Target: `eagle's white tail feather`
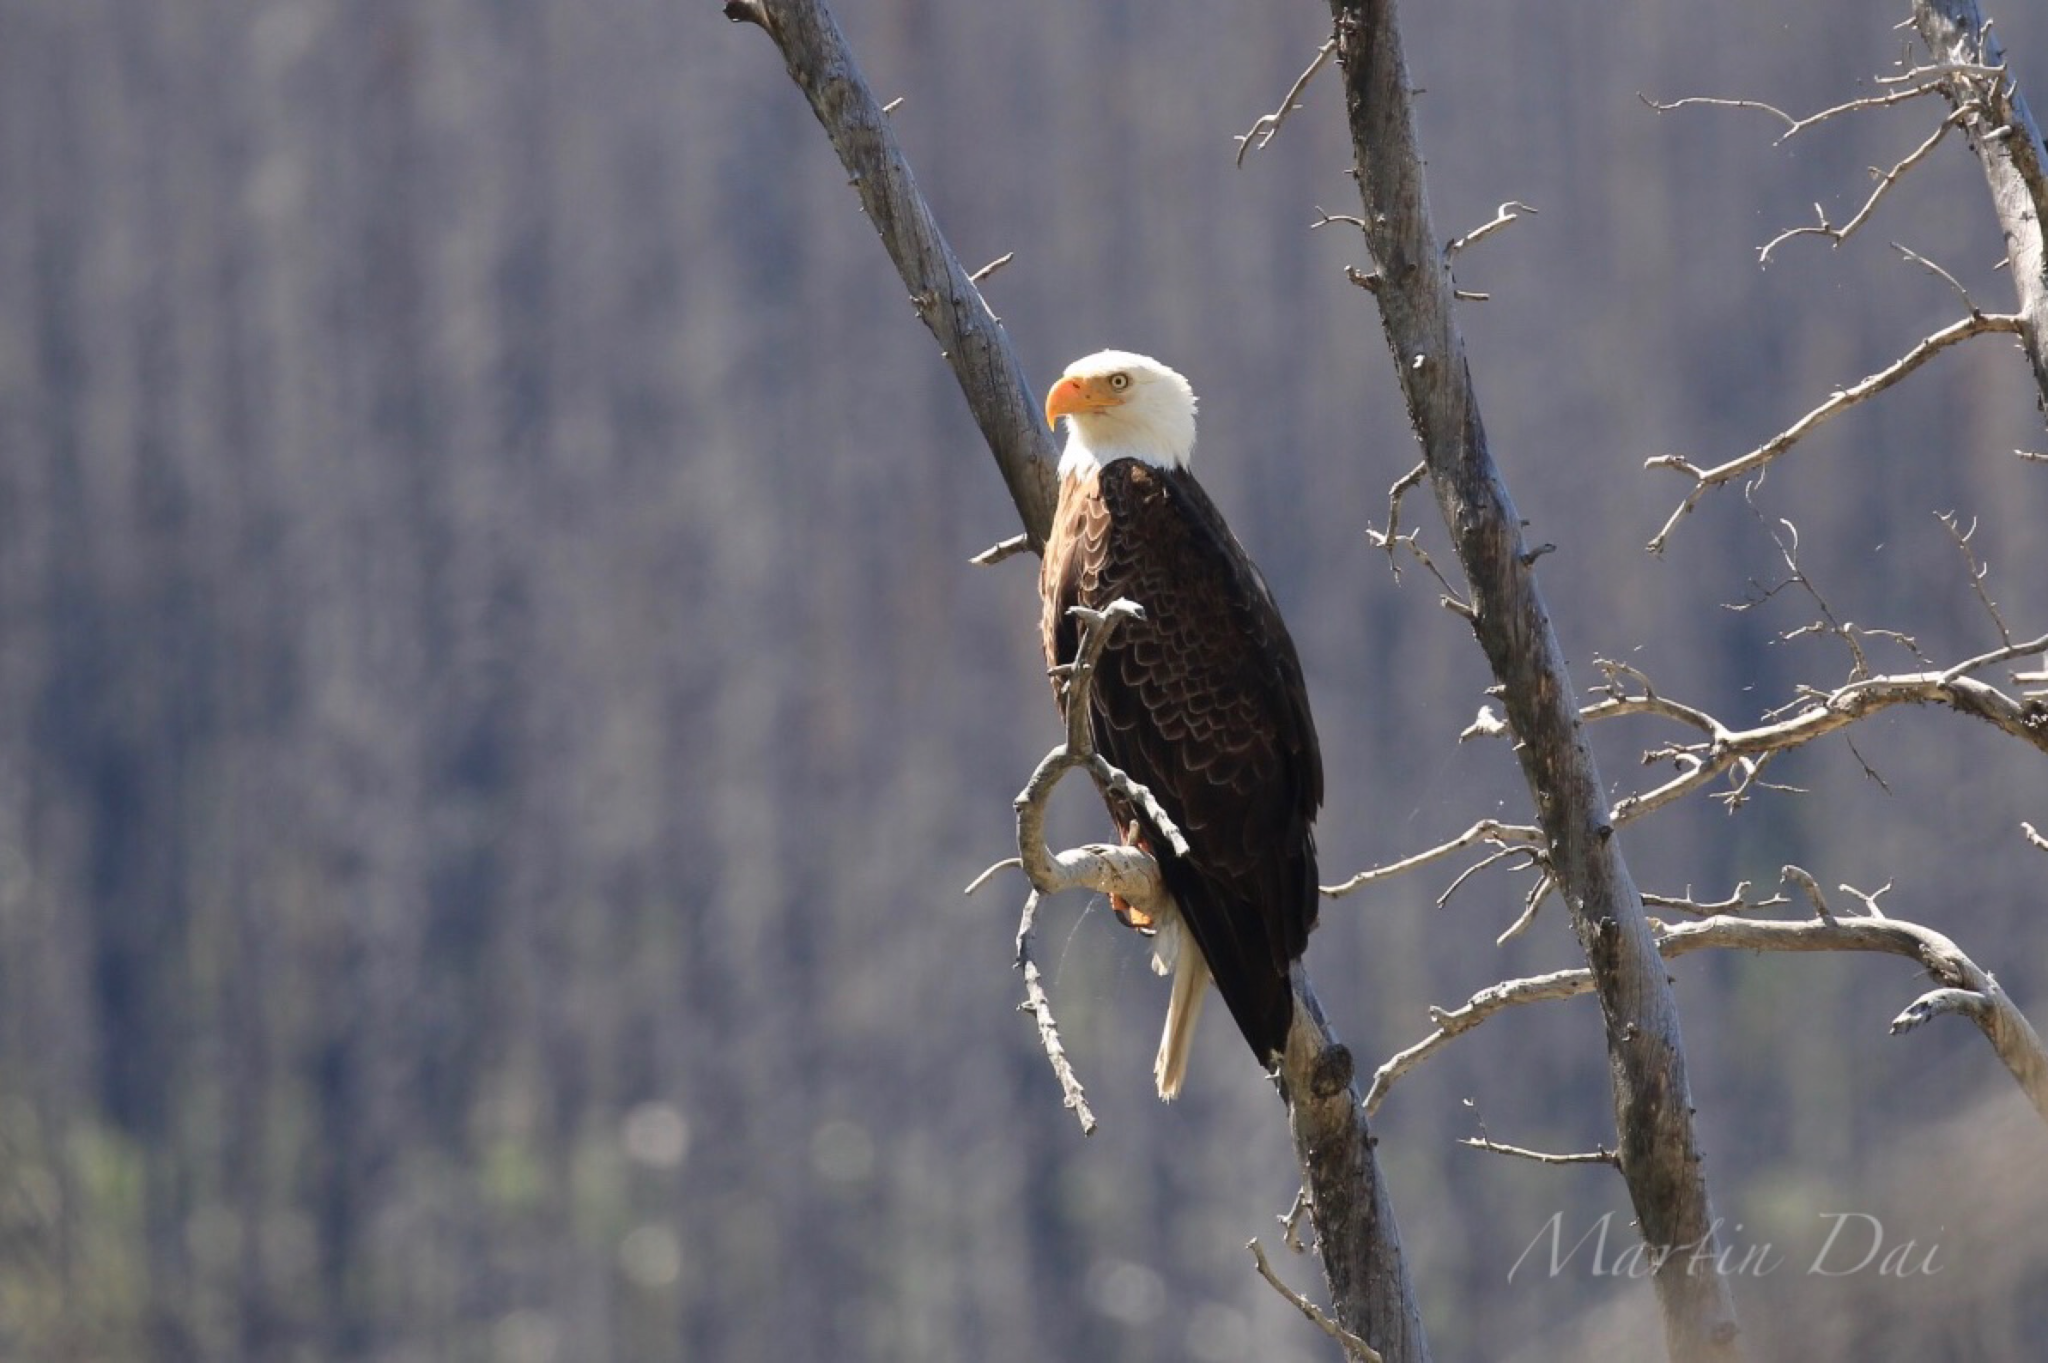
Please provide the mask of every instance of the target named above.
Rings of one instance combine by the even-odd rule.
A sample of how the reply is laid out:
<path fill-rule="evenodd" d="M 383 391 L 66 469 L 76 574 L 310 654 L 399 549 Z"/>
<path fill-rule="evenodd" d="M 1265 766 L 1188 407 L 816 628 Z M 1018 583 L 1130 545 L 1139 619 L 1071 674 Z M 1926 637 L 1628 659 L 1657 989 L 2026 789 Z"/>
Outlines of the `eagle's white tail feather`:
<path fill-rule="evenodd" d="M 1161 974 L 1171 967 L 1173 979 L 1160 1048 L 1155 1063 L 1155 1082 L 1160 1099 L 1170 1102 L 1180 1094 L 1197 1025 L 1212 975 L 1200 949 L 1178 921 L 1162 924 L 1159 948 L 1155 951 L 1154 968 Z"/>

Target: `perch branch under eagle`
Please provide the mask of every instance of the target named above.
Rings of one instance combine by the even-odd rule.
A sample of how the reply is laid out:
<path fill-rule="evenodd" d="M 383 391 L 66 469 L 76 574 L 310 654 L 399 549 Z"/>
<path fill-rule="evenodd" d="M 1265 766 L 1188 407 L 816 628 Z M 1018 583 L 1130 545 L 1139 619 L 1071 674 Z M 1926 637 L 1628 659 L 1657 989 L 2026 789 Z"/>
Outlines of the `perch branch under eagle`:
<path fill-rule="evenodd" d="M 1091 695 L 1092 735 L 1098 752 L 1151 791 L 1186 840 L 1179 853 L 1145 812 L 1115 794 L 1104 795 L 1121 836 L 1154 856 L 1174 907 L 1156 918 L 1115 899 L 1120 919 L 1157 935 L 1155 964 L 1174 978 L 1154 1079 L 1162 1099 L 1178 1095 L 1207 985 L 1212 980 L 1260 1063 L 1273 1070 L 1284 1053 L 1294 1006 L 1289 974 L 1316 920 L 1319 893 L 1312 822 L 1323 797 L 1323 767 L 1297 653 L 1266 584 L 1188 466 L 1195 440 L 1195 396 L 1184 377 L 1149 357 L 1110 349 L 1070 365 L 1046 398 L 1047 422 L 1068 421 L 1057 507 L 1040 578 L 1044 655 L 1054 672 L 1073 661 L 1080 635 L 1070 607 L 1101 609 L 1122 597 L 1144 608 L 1114 633 L 1095 673 Z"/>

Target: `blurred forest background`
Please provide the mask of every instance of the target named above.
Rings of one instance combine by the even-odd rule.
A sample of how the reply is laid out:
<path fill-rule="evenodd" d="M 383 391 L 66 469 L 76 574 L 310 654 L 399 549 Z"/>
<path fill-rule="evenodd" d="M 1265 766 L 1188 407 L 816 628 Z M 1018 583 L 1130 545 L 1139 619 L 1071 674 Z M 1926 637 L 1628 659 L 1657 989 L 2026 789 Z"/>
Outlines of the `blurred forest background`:
<path fill-rule="evenodd" d="M 1058 730 L 1037 657 L 1033 560 L 974 570 L 966 558 L 1017 528 L 999 479 L 811 115 L 761 34 L 669 0 L 0 0 L 0 1357 L 9 1360 L 1299 1360 L 1331 1351 L 1248 1267 L 1296 1188 L 1281 1108 L 1218 1013 L 1177 1106 L 1150 1096 L 1163 989 L 1099 902 L 1052 905 L 1039 950 L 1101 1132 L 1082 1140 L 1015 1005 L 1016 879 L 968 900 L 960 887 L 1011 843 L 1011 797 Z M 2022 360 L 2004 338 L 1979 339 L 1802 445 L 1754 496 L 1714 496 L 1656 559 L 1642 548 L 1685 488 L 1644 457 L 1730 458 L 1961 313 L 1953 292 L 1887 243 L 1937 259 L 1993 311 L 2012 305 L 1981 173 L 1958 137 L 1912 174 L 1851 243 L 1755 248 L 1823 203 L 1838 222 L 1944 112 L 1922 102 L 1801 133 L 1748 111 L 1652 112 L 1637 94 L 1751 96 L 1803 113 L 1865 92 L 1905 49 L 1904 4 L 1442 3 L 1406 7 L 1439 227 L 1466 231 L 1511 197 L 1542 210 L 1460 258 L 1474 373 L 1581 686 L 1602 654 L 1639 665 L 1668 693 L 1742 722 L 1848 670 L 1838 642 L 1776 639 L 1816 614 L 1796 592 L 1732 613 L 1780 576 L 1775 518 L 1797 522 L 1803 563 L 1841 618 L 1905 631 L 1940 661 L 1996 645 L 1938 510 L 1963 519 L 2016 632 L 2048 628 L 2048 472 L 2012 453 L 2044 443 Z M 1201 473 L 1272 581 L 1301 645 L 1331 770 L 1325 878 L 1415 851 L 1527 800 L 1503 746 L 1456 742 L 1490 679 L 1425 574 L 1394 581 L 1364 536 L 1414 458 L 1370 300 L 1342 278 L 1363 247 L 1316 212 L 1356 212 L 1337 81 L 1325 74 L 1275 144 L 1233 169 L 1234 138 L 1276 102 L 1328 32 L 1319 3 L 1051 0 L 1021 6 L 842 0 L 837 11 L 968 266 L 1017 252 L 988 286 L 1037 383 L 1104 344 L 1153 352 L 1190 375 L 1204 402 Z M 1899 959 L 1719 956 L 1675 965 L 1712 1185 L 1734 1245 L 1774 1244 L 1783 1266 L 1736 1284 L 1758 1359 L 2033 1358 L 2048 1324 L 2048 1138 L 1978 1034 L 1953 1019 L 1893 1041 L 1884 1024 L 1925 986 Z M 1583 999 L 1493 1021 L 1393 1090 L 1376 1128 L 1438 1358 L 1658 1357 L 1648 1287 L 1544 1258 L 1553 1214 L 1569 1247 L 1612 1211 L 1608 1261 L 1631 1240 L 1612 1171 L 1511 1162 L 1452 1143 L 1470 1134 L 1560 1150 L 1612 1139 L 1598 1017 Z M 1770 792 L 1732 816 L 1702 798 L 1625 832 L 1644 888 L 1713 898 L 1795 862 L 1952 935 L 2045 1022 L 2044 859 L 2017 831 L 2048 820 L 2041 756 L 1951 712 L 1909 711 L 1785 761 Z M 1326 1004 L 1368 1068 L 1480 985 L 1577 961 L 1557 906 L 1503 950 L 1527 879 L 1488 872 L 1436 909 L 1449 864 L 1327 908 L 1308 960 Z M 1866 1213 L 1935 1273 L 1809 1275 L 1834 1212 Z M 2048 102 L 2048 11 L 1993 6 L 2018 79 Z M 1639 722 L 1596 736 L 1618 794 L 1663 730 Z M 1075 790 L 1059 832 L 1100 837 L 1101 810 Z"/>

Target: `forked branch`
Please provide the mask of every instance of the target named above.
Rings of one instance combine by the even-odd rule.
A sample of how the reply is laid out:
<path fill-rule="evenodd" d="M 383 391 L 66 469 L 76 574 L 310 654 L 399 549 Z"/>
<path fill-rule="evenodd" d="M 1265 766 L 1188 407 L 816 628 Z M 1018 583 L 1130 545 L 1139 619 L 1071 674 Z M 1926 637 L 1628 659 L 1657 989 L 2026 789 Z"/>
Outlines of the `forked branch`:
<path fill-rule="evenodd" d="M 1945 668 L 1906 673 L 1857 677 L 1828 692 L 1812 692 L 1790 716 L 1745 730 L 1732 729 L 1705 712 L 1661 698 L 1642 681 L 1638 690 L 1627 689 L 1626 681 L 1642 677 L 1632 669 L 1613 669 L 1605 697 L 1582 711 L 1588 721 L 1628 714 L 1658 713 L 1706 733 L 1703 742 L 1666 744 L 1645 754 L 1645 762 L 1670 761 L 1679 767 L 1678 774 L 1659 786 L 1616 800 L 1611 811 L 1617 826 L 1668 805 L 1734 771 L 1734 784 L 1717 796 L 1733 807 L 1739 806 L 1757 785 L 1768 762 L 1777 755 L 1843 730 L 1878 712 L 1908 704 L 1938 704 L 1986 722 L 2048 753 L 2048 704 L 2036 697 L 2015 697 L 1972 674 L 2048 649 L 2048 634 L 2034 639 L 2011 642 Z"/>
<path fill-rule="evenodd" d="M 1060 669 L 1067 740 L 1046 754 L 1015 801 L 1019 863 L 1036 892 L 1049 895 L 1074 888 L 1120 897 L 1152 916 L 1164 915 L 1169 902 L 1154 859 L 1140 847 L 1096 845 L 1054 853 L 1045 843 L 1044 829 L 1051 793 L 1061 779 L 1076 768 L 1085 769 L 1106 798 L 1114 795 L 1141 809 L 1181 853 L 1187 845 L 1172 820 L 1150 791 L 1104 759 L 1095 749 L 1090 718 L 1093 682 L 1102 653 L 1118 623 L 1143 616 L 1141 607 L 1121 598 L 1101 611 L 1076 606 L 1070 610 L 1083 624 L 1076 660 Z"/>

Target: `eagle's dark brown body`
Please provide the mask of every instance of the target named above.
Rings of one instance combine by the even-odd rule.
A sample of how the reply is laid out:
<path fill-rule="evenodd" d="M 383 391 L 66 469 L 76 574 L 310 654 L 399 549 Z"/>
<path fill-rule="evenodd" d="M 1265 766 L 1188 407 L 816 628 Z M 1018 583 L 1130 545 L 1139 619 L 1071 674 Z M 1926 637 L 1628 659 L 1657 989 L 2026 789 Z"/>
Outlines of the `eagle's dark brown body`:
<path fill-rule="evenodd" d="M 1320 755 L 1296 650 L 1260 575 L 1192 474 L 1123 457 L 1065 478 L 1041 573 L 1043 643 L 1049 666 L 1073 659 L 1080 632 L 1067 607 L 1101 607 L 1125 597 L 1141 605 L 1145 618 L 1123 622 L 1112 637 L 1093 687 L 1093 734 L 1103 756 L 1149 788 L 1181 830 L 1191 850 L 1182 858 L 1148 825 L 1143 836 L 1231 1014 L 1261 1063 L 1271 1068 L 1284 1049 L 1293 1009 L 1288 967 L 1303 951 L 1319 907 L 1312 821 L 1324 794 Z M 1143 816 L 1113 802 L 1111 814 L 1125 831 Z"/>

